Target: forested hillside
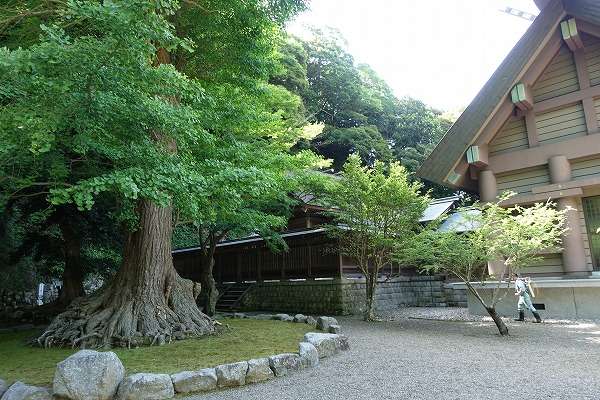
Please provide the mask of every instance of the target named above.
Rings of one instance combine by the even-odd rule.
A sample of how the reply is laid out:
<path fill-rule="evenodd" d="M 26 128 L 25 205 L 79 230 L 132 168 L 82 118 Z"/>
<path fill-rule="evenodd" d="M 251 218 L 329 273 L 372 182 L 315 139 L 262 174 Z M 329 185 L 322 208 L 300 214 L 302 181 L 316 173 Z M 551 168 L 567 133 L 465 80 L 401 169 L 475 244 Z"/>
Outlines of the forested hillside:
<path fill-rule="evenodd" d="M 304 40 L 288 35 L 279 47 L 280 69 L 270 78 L 271 82 L 285 87 L 302 98 L 307 122 L 324 124 L 322 132 L 314 137 L 304 138 L 298 147 L 310 149 L 333 161 L 333 168 L 338 171 L 350 153 L 358 153 L 366 164 L 372 165 L 375 160 L 399 161 L 414 173 L 453 122 L 436 110 L 413 98 L 397 98 L 386 82 L 368 65 L 355 63 L 353 56 L 347 52 L 344 39 L 339 32 L 331 29 L 313 29 L 311 39 Z M 438 188 L 441 194 L 444 189 Z"/>

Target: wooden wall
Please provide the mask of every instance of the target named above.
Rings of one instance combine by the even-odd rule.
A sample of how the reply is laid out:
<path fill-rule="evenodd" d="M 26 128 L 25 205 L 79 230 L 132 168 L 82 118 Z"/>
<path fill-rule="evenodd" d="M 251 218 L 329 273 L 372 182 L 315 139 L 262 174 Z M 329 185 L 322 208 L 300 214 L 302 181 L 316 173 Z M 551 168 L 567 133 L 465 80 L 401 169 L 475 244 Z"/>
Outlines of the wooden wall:
<path fill-rule="evenodd" d="M 339 277 L 341 272 L 339 255 L 334 241 L 322 232 L 286 238 L 288 250 L 279 252 L 273 252 L 261 241 L 229 245 L 218 247 L 215 256 L 214 276 L 217 282 L 256 281 L 319 278 L 334 278 Z M 199 270 L 200 254 L 198 250 L 174 253 L 173 258 L 175 267 L 182 276 L 195 281 L 199 281 Z"/>
<path fill-rule="evenodd" d="M 600 39 L 594 37 L 586 34 L 582 34 L 582 38 L 585 48 L 585 54 L 586 62 L 591 83 L 592 87 L 593 86 L 600 84 Z"/>
<path fill-rule="evenodd" d="M 534 115 L 535 126 L 539 145 L 543 145 L 567 140 L 588 134 L 589 130 L 586 121 L 582 102 L 578 101 L 560 108 L 544 112 L 539 112 Z M 564 43 L 532 88 L 534 103 L 540 102 L 578 91 L 580 88 L 576 65 L 573 54 Z M 522 115 L 511 116 L 489 143 L 489 155 L 493 156 L 529 148 L 528 135 L 525 119 Z M 585 46 L 585 61 L 591 86 L 600 85 L 600 39 L 589 35 L 584 34 L 583 38 Z M 593 100 L 597 118 L 600 125 L 600 97 Z"/>
<path fill-rule="evenodd" d="M 579 101 L 575 96 L 567 97 L 560 109 L 556 105 L 556 100 L 538 106 L 549 111 L 542 112 L 538 111 L 533 115 L 516 112 L 510 117 L 489 143 L 489 153 L 490 157 L 522 150 L 529 148 L 529 140 L 533 140 L 534 146 L 543 146 L 593 134 L 598 134 L 593 112 L 600 126 L 600 96 L 595 97 L 591 103 Z M 563 43 L 555 56 L 532 87 L 533 105 L 578 91 L 582 87 L 587 87 L 585 83 L 580 84 L 579 79 L 589 79 L 589 86 L 600 86 L 600 38 L 582 33 L 584 45 L 583 56 L 577 59 L 583 61 L 583 67 L 579 64 L 579 75 L 573 52 Z M 520 195 L 532 194 L 532 189 L 536 187 L 551 184 L 547 164 L 531 168 L 515 170 L 497 174 L 496 179 L 499 193 L 510 190 Z M 597 156 L 571 160 L 572 180 L 577 181 L 600 176 L 600 147 Z M 555 275 L 563 272 L 562 257 L 559 253 L 545 254 L 543 260 L 525 269 L 527 273 L 546 275 Z M 582 240 L 588 267 L 592 270 L 592 260 L 585 218 L 581 199 L 578 199 L 578 209 Z M 584 109 L 587 113 L 591 110 L 587 123 Z M 593 108 L 588 108 L 593 103 Z"/>
<path fill-rule="evenodd" d="M 516 171 L 512 171 L 504 174 L 500 174 L 496 177 L 498 192 L 499 194 L 505 191 L 513 191 L 519 194 L 530 194 L 533 187 L 550 184 L 550 178 L 547 166 L 543 165 L 538 167 L 530 168 Z"/>
<path fill-rule="evenodd" d="M 586 259 L 586 264 L 591 271 L 593 268 L 593 264 L 590 245 L 588 236 L 587 227 L 585 219 L 582 201 L 580 198 L 576 200 L 578 203 L 577 208 L 579 216 L 581 233 L 582 239 L 584 246 L 585 253 Z"/>
<path fill-rule="evenodd" d="M 600 156 L 597 157 L 580 159 L 571 162 L 572 176 L 572 180 L 582 180 L 594 177 L 600 177 Z"/>
<path fill-rule="evenodd" d="M 554 275 L 563 273 L 563 268 L 562 255 L 559 253 L 554 253 L 552 254 L 545 254 L 541 260 L 529 266 L 522 269 L 522 272 L 529 275 Z"/>
<path fill-rule="evenodd" d="M 517 150 L 525 149 L 528 148 L 528 141 L 526 128 L 524 118 L 513 117 L 507 121 L 507 122 L 499 132 L 489 144 L 489 155 L 492 156 Z"/>
<path fill-rule="evenodd" d="M 585 135 L 587 134 L 587 128 L 582 103 L 577 103 L 560 109 L 539 114 L 535 116 L 539 140 L 540 145 L 562 141 Z"/>
<path fill-rule="evenodd" d="M 539 102 L 573 92 L 579 90 L 579 84 L 577 76 L 577 71 L 572 53 L 569 49 L 566 44 L 563 44 L 558 53 L 551 62 L 542 75 L 537 81 L 533 87 L 533 94 L 534 102 Z"/>

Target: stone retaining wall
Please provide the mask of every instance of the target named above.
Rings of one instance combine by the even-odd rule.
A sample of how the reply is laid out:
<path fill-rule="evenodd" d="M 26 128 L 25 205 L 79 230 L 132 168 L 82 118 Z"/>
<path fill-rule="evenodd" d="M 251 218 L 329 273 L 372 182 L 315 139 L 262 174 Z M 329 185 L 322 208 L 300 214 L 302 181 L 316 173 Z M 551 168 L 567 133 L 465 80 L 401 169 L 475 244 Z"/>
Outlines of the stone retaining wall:
<path fill-rule="evenodd" d="M 257 283 L 242 299 L 241 309 L 248 311 L 269 310 L 287 312 L 311 314 L 330 314 L 339 315 L 344 313 L 344 306 L 342 286 L 340 280 L 308 280 L 304 281 L 282 281 Z"/>
<path fill-rule="evenodd" d="M 455 307 L 468 307 L 467 294 L 467 289 L 460 289 L 452 287 L 452 285 L 448 284 L 444 284 L 444 292 L 448 306 Z"/>
<path fill-rule="evenodd" d="M 257 283 L 242 299 L 241 306 L 243 310 L 278 310 L 276 311 L 342 315 L 347 314 L 359 314 L 363 312 L 365 305 L 365 283 L 361 280 L 343 279 L 329 280 L 285 281 Z M 388 311 L 407 306 L 439 307 L 452 306 L 466 306 L 466 294 L 464 290 L 458 290 L 444 284 L 444 278 L 440 276 L 416 276 L 412 277 L 399 277 L 389 281 L 379 283 L 375 297 L 376 311 Z"/>

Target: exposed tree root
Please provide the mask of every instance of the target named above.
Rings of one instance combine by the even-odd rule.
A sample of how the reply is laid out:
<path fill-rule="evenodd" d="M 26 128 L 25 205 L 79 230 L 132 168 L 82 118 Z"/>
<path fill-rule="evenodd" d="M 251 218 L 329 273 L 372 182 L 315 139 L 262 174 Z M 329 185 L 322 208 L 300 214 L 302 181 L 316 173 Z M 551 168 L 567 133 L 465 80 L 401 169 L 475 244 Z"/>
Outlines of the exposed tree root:
<path fill-rule="evenodd" d="M 91 296 L 75 300 L 66 311 L 58 315 L 36 342 L 40 347 L 79 347 L 83 348 L 134 347 L 145 345 L 161 345 L 176 340 L 210 334 L 215 332 L 214 321 L 199 311 L 195 303 L 195 299 L 199 291 L 200 286 L 175 274 L 173 284 L 166 293 L 146 293 L 145 297 L 131 296 L 130 291 L 125 288 L 118 290 L 119 286 L 115 283 Z"/>

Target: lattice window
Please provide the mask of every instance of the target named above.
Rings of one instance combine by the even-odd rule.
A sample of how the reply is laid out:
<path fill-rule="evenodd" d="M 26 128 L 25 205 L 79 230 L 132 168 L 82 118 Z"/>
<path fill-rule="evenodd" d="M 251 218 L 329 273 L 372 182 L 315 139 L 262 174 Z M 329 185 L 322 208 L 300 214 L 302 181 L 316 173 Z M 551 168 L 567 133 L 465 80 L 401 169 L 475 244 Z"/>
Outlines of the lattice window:
<path fill-rule="evenodd" d="M 593 262 L 594 271 L 600 271 L 600 233 L 597 232 L 600 227 L 600 196 L 594 196 L 594 197 L 583 198 L 583 207 L 590 247 L 591 254 Z"/>

